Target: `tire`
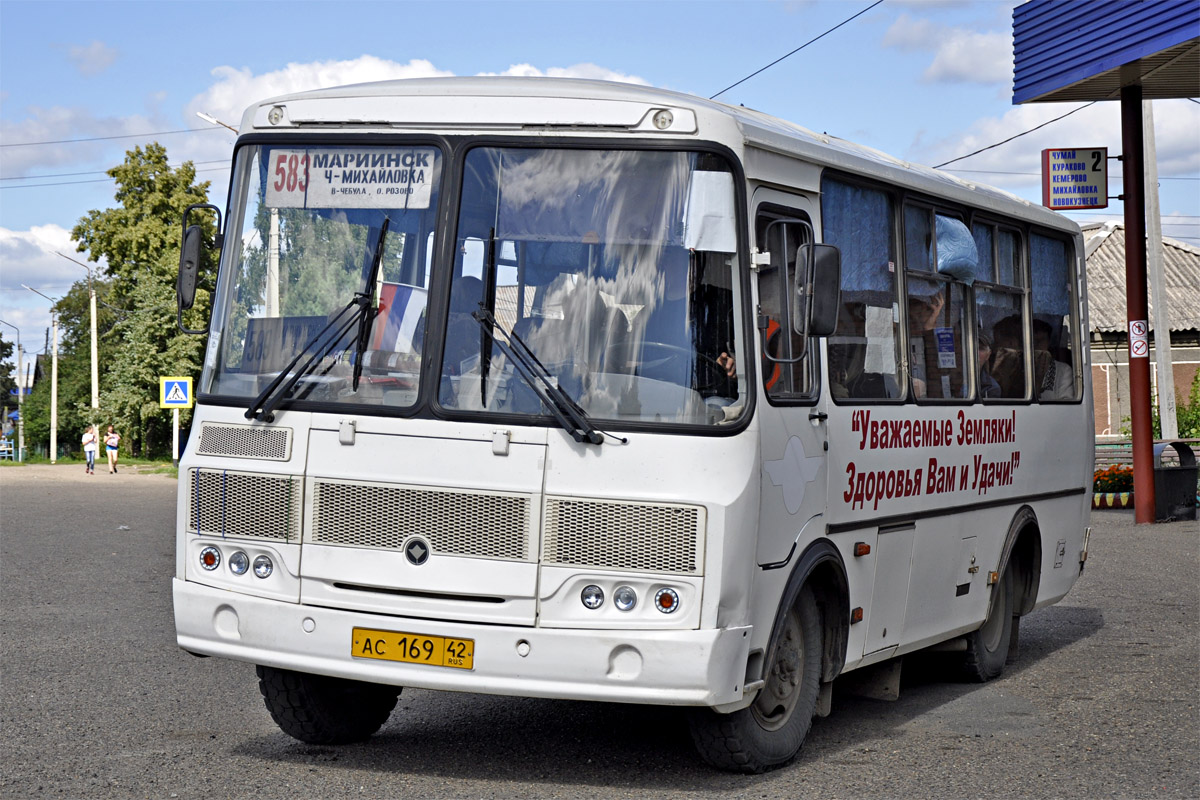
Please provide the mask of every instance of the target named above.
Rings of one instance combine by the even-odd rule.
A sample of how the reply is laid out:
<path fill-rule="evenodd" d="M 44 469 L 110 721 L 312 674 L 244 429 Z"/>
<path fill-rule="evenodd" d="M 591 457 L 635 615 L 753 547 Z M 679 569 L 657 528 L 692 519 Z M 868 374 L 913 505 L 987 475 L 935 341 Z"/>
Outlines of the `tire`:
<path fill-rule="evenodd" d="M 710 709 L 696 709 L 689 718 L 693 741 L 702 759 L 718 769 L 753 774 L 784 765 L 796 756 L 810 728 L 818 699 L 822 654 L 821 616 L 811 591 L 805 588 L 781 621 L 770 645 L 764 685 L 750 706 L 729 714 L 719 714 Z"/>
<path fill-rule="evenodd" d="M 996 587 L 997 595 L 993 597 L 988 615 L 981 627 L 966 637 L 967 648 L 963 659 L 962 670 L 965 678 L 975 682 L 985 682 L 996 678 L 1003 672 L 1010 646 L 1015 601 L 1013 572 L 1007 565 Z"/>
<path fill-rule="evenodd" d="M 401 687 L 367 683 L 262 666 L 256 666 L 260 692 L 273 719 L 285 733 L 305 743 L 321 745 L 336 745 L 361 741 L 370 737 L 386 722 L 398 699 Z"/>

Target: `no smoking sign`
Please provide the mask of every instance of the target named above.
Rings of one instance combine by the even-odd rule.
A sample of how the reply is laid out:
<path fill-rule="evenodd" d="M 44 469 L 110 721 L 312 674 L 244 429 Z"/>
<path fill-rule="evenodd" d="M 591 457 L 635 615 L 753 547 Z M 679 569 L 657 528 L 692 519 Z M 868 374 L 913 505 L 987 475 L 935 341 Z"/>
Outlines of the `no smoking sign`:
<path fill-rule="evenodd" d="M 1129 345 L 1131 358 L 1148 358 L 1149 347 L 1148 336 L 1148 325 L 1146 320 L 1134 320 L 1129 322 Z"/>

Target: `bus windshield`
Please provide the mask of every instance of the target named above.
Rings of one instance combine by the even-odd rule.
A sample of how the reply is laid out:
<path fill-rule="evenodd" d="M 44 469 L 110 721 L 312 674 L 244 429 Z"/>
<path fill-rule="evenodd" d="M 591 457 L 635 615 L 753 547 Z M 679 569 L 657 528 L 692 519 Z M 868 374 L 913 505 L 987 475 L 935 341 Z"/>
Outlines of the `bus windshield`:
<path fill-rule="evenodd" d="M 615 421 L 721 425 L 741 414 L 737 353 L 739 324 L 733 177 L 727 162 L 711 154 L 663 151 L 478 147 L 466 154 L 438 403 L 448 410 L 544 415 L 551 411 L 498 343 L 514 337 L 589 417 Z M 481 330 L 471 317 L 481 311 L 499 331 Z"/>
<path fill-rule="evenodd" d="M 232 251 L 213 314 L 213 331 L 201 386 L 205 393 L 253 399 L 286 369 L 302 372 L 285 399 L 409 407 L 417 401 L 431 249 L 434 240 L 442 156 L 433 146 L 261 146 L 242 147 L 238 155 L 227 249 Z M 342 324 L 342 311 L 361 293 L 370 297 L 370 329 L 359 347 L 359 326 Z M 378 265 L 374 264 L 378 242 L 384 243 Z"/>
<path fill-rule="evenodd" d="M 737 233 L 733 172 L 727 160 L 712 153 L 621 149 L 475 147 L 461 156 L 462 188 L 455 229 L 438 231 L 437 208 L 444 154 L 434 145 L 255 146 L 240 149 L 226 254 L 201 392 L 283 408 L 298 401 L 405 409 L 429 401 L 453 415 L 522 415 L 549 425 L 557 410 L 546 404 L 546 384 L 587 418 L 619 423 L 725 425 L 740 418 L 745 398 L 737 259 Z M 537 386 L 513 363 L 512 342 L 537 366 Z M 440 357 L 436 385 L 421 391 L 422 361 Z M 370 308 L 361 328 L 345 310 L 357 298 Z M 450 294 L 445 305 L 427 302 L 433 288 Z M 444 318 L 427 320 L 427 308 L 446 307 Z M 382 260 L 372 263 L 382 240 Z M 448 248 L 441 236 L 456 236 Z"/>

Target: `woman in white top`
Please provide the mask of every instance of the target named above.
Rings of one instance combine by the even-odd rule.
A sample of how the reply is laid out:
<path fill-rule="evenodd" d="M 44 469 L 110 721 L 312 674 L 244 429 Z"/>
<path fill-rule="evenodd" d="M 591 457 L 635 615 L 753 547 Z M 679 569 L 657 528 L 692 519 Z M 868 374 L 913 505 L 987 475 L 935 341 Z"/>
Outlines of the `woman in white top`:
<path fill-rule="evenodd" d="M 82 437 L 83 450 L 87 461 L 86 474 L 94 474 L 94 469 L 95 459 L 98 448 L 98 438 L 95 432 L 94 426 L 89 426 L 84 433 Z"/>

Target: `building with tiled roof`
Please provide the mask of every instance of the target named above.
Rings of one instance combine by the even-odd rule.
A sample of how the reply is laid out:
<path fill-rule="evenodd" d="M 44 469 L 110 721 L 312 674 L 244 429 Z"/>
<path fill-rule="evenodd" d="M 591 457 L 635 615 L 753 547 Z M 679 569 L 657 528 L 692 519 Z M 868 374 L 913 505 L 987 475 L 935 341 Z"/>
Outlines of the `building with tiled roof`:
<path fill-rule="evenodd" d="M 1097 439 L 1128 439 L 1130 411 L 1129 396 L 1126 300 L 1125 229 L 1119 222 L 1082 225 L 1085 242 L 1088 276 L 1089 332 L 1090 337 Z M 1186 401 L 1194 378 L 1200 368 L 1200 248 L 1173 239 L 1163 238 L 1163 276 L 1177 404 Z M 1152 341 L 1161 325 L 1151 294 L 1149 319 Z M 1157 387 L 1157 372 L 1152 368 L 1152 386 Z"/>

